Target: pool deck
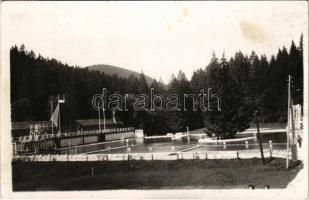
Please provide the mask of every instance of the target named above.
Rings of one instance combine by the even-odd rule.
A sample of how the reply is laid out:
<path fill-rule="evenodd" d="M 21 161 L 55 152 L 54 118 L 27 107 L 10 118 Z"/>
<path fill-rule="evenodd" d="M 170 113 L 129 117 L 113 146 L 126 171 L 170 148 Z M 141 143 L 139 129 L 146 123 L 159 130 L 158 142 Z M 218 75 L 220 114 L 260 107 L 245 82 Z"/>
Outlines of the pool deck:
<path fill-rule="evenodd" d="M 253 140 L 257 138 L 254 136 L 252 137 L 247 137 L 241 138 L 229 139 L 217 140 L 209 138 L 201 139 L 197 141 L 200 143 L 222 143 L 235 142 L 244 141 Z"/>
<path fill-rule="evenodd" d="M 260 133 L 264 134 L 271 133 L 275 133 L 282 132 L 282 133 L 286 132 L 286 129 L 281 129 L 265 128 L 261 128 L 260 131 Z M 236 133 L 240 135 L 243 134 L 248 134 L 250 133 L 255 134 L 257 133 L 257 129 L 251 128 L 253 129 L 248 129 L 242 132 Z"/>

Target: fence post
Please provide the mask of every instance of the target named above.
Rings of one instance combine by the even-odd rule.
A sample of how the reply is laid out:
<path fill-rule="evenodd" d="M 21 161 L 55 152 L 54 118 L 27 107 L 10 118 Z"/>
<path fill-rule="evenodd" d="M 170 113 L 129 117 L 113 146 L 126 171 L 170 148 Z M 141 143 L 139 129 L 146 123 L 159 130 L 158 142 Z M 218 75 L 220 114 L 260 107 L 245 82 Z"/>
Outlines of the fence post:
<path fill-rule="evenodd" d="M 205 155 L 205 159 L 208 159 L 208 156 L 206 151 Z"/>
<path fill-rule="evenodd" d="M 237 150 L 236 155 L 237 153 L 237 159 L 239 159 L 239 152 Z"/>

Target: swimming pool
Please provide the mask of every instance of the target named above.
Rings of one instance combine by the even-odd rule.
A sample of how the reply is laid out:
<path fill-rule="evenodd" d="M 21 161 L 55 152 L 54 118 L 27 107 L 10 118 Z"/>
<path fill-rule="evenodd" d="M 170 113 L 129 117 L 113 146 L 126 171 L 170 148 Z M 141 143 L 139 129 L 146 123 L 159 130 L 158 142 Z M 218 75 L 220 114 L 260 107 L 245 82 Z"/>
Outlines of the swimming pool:
<path fill-rule="evenodd" d="M 205 143 L 201 144 L 196 141 L 190 141 L 174 140 L 170 142 L 162 142 L 144 143 L 143 139 L 132 138 L 127 140 L 120 140 L 109 142 L 96 143 L 88 145 L 77 146 L 75 147 L 65 148 L 57 150 L 57 153 L 62 154 L 107 154 L 130 153 L 146 153 L 169 152 L 181 152 L 179 151 L 188 152 L 211 151 L 221 151 L 244 150 L 249 150 L 258 149 L 259 145 L 257 140 L 248 140 L 246 145 L 245 141 L 238 141 L 226 143 L 227 144 L 213 142 L 211 143 Z M 273 149 L 286 149 L 286 132 L 277 132 L 273 133 L 262 134 L 262 142 L 264 148 L 269 148 L 269 141 L 271 140 Z"/>

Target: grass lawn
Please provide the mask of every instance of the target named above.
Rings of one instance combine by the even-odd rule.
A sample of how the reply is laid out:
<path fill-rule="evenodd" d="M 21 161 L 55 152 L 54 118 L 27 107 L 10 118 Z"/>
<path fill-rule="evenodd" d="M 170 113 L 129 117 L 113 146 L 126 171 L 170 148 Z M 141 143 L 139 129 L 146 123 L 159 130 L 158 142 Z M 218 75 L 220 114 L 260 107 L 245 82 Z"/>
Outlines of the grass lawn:
<path fill-rule="evenodd" d="M 164 161 L 147 161 L 89 162 L 26 162 L 16 161 L 12 163 L 13 177 L 13 191 L 54 190 L 89 190 L 112 189 L 179 189 L 194 188 L 217 189 L 247 188 L 247 186 L 251 184 L 258 188 L 263 188 L 264 185 L 270 185 L 270 188 L 284 188 L 296 175 L 302 167 L 301 161 L 291 164 L 290 169 L 285 169 L 285 160 L 280 158 L 275 158 L 267 161 L 266 165 L 261 165 L 261 160 L 257 158 L 251 159 L 207 160 L 186 160 Z"/>

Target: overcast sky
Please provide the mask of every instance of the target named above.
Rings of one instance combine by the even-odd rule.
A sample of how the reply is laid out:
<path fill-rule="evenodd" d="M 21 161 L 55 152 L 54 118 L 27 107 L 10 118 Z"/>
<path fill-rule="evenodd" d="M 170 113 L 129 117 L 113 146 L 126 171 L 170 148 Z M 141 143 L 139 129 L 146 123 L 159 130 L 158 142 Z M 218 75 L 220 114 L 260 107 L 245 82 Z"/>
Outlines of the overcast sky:
<path fill-rule="evenodd" d="M 220 57 L 224 50 L 227 57 L 233 56 L 238 49 L 247 54 L 253 50 L 259 54 L 270 55 L 277 52 L 278 48 L 284 45 L 288 47 L 292 39 L 298 43 L 301 32 L 307 33 L 307 3 L 303 1 L 271 2 L 243 2 L 239 1 L 229 2 L 213 2 L 64 2 L 2 2 L 2 18 L 4 34 L 2 39 L 10 46 L 14 44 L 20 44 L 24 43 L 27 49 L 31 49 L 45 57 L 55 58 L 70 65 L 78 65 L 82 67 L 97 64 L 108 64 L 133 70 L 138 72 L 142 71 L 146 74 L 157 79 L 161 78 L 167 83 L 172 73 L 176 74 L 181 68 L 186 74 L 191 79 L 192 72 L 196 69 L 204 67 L 208 64 L 213 51 Z"/>

